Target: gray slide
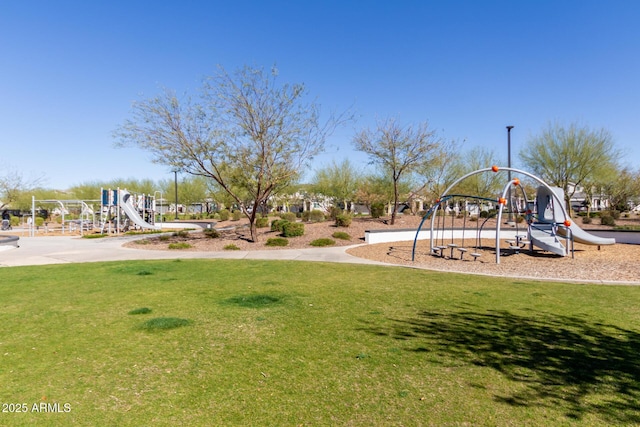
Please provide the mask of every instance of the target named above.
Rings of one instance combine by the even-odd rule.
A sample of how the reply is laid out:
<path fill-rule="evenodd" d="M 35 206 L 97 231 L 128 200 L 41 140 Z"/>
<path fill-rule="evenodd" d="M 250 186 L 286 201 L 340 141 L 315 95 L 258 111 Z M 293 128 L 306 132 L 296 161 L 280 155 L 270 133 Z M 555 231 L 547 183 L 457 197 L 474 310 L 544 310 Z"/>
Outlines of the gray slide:
<path fill-rule="evenodd" d="M 606 238 L 594 235 L 585 231 L 576 224 L 572 222 L 569 228 L 571 232 L 571 238 L 576 242 L 589 245 L 612 245 L 616 243 L 615 238 Z M 567 232 L 561 227 L 559 227 L 558 232 L 559 234 L 563 235 Z"/>
<path fill-rule="evenodd" d="M 148 229 L 160 230 L 162 228 L 158 225 L 152 225 L 147 222 L 139 215 L 137 210 L 131 201 L 131 197 L 130 193 L 124 190 L 121 190 L 121 195 L 122 199 L 121 206 L 123 210 L 130 220 L 140 227 Z"/>
<path fill-rule="evenodd" d="M 562 210 L 558 208 L 554 209 L 554 205 L 560 203 L 564 203 L 564 191 L 558 187 L 551 187 L 555 196 L 544 186 L 539 186 L 537 192 L 537 205 L 538 213 L 541 222 L 550 221 L 548 222 L 563 223 L 565 219 L 563 215 Z M 584 230 L 572 221 L 569 227 L 570 233 L 570 238 L 575 242 L 590 245 L 612 245 L 616 243 L 614 238 L 607 238 L 596 236 Z M 562 227 L 558 227 L 558 233 L 562 236 L 566 237 L 567 231 Z"/>

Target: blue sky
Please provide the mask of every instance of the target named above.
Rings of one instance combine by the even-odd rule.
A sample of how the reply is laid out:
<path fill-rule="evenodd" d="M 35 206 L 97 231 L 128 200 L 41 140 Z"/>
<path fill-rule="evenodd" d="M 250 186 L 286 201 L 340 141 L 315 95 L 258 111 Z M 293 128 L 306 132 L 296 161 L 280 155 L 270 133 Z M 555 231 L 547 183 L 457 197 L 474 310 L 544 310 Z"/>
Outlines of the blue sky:
<path fill-rule="evenodd" d="M 61 189 L 84 182 L 133 177 L 159 180 L 173 177 L 167 167 L 150 163 L 148 154 L 134 148 L 114 149 L 112 131 L 130 115 L 132 101 L 158 94 L 160 87 L 196 92 L 203 77 L 215 73 L 217 63 L 230 70 L 246 65 L 270 67 L 277 64 L 282 82 L 302 82 L 325 111 L 354 108 L 359 120 L 336 132 L 327 142 L 327 152 L 316 159 L 315 167 L 348 157 L 364 168 L 367 158 L 351 149 L 351 138 L 358 129 L 375 126 L 376 119 L 396 118 L 403 123 L 429 122 L 442 138 L 463 141 L 465 150 L 481 145 L 496 152 L 506 161 L 507 125 L 512 125 L 513 166 L 518 166 L 517 152 L 550 122 L 579 123 L 595 129 L 607 128 L 625 155 L 625 164 L 637 169 L 640 165 L 640 4 L 636 0 L 384 1 L 27 1 L 0 2 L 0 168 L 18 170 L 28 177 L 44 175 L 46 187 Z"/>

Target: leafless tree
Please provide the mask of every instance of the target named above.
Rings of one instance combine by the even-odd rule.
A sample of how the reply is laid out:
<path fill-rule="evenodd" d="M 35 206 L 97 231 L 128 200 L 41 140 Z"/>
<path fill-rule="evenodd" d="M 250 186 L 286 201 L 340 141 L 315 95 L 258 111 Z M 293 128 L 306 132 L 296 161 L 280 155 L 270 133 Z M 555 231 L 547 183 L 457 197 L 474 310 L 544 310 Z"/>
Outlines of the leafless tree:
<path fill-rule="evenodd" d="M 387 173 L 391 174 L 393 185 L 393 208 L 391 216 L 391 225 L 395 223 L 399 198 L 399 191 L 398 184 L 403 176 L 410 174 L 422 162 L 436 155 L 440 142 L 435 131 L 430 129 L 426 121 L 415 126 L 411 125 L 403 126 L 393 119 L 378 122 L 375 130 L 367 129 L 363 130 L 355 136 L 353 142 L 357 150 L 364 152 L 368 155 L 372 163 L 377 164 Z"/>
<path fill-rule="evenodd" d="M 187 96 L 181 99 L 173 92 L 166 90 L 160 96 L 133 104 L 133 116 L 116 131 L 117 145 L 133 144 L 151 153 L 153 161 L 184 172 L 213 179 L 238 205 L 249 220 L 252 240 L 257 242 L 256 216 L 260 206 L 265 204 L 269 197 L 297 180 L 310 160 L 323 150 L 325 139 L 347 115 L 331 116 L 325 121 L 321 121 L 318 103 L 306 101 L 306 90 L 303 84 L 277 84 L 277 70 L 266 71 L 261 68 L 245 67 L 231 74 L 220 68 L 218 74 L 204 80 L 200 98 L 196 101 Z"/>

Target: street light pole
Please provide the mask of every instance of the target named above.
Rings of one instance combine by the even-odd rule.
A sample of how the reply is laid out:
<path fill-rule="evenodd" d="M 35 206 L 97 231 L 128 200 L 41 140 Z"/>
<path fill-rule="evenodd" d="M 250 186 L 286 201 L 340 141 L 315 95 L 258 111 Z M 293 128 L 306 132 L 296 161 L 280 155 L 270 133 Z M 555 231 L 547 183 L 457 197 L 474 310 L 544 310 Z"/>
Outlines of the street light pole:
<path fill-rule="evenodd" d="M 178 220 L 178 191 L 177 170 L 174 170 L 174 179 L 175 199 L 175 220 Z"/>
<path fill-rule="evenodd" d="M 510 171 L 511 165 L 511 131 L 515 126 L 510 125 L 506 127 L 508 134 L 508 178 L 510 184 L 511 180 L 511 169 Z M 513 224 L 513 217 L 512 212 L 513 210 L 511 193 L 511 183 L 508 188 L 508 210 L 509 208 L 508 217 L 508 224 Z"/>

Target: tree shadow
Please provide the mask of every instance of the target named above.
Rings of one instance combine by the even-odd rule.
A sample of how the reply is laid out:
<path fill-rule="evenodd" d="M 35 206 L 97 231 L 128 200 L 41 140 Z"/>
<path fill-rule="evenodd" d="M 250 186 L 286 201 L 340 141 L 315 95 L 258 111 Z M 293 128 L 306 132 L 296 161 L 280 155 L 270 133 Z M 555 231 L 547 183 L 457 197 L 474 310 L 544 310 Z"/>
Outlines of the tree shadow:
<path fill-rule="evenodd" d="M 610 422 L 621 423 L 640 423 L 640 333 L 600 323 L 592 323 L 582 318 L 534 312 L 529 315 L 519 315 L 504 311 L 491 311 L 481 312 L 465 310 L 456 312 L 423 311 L 411 319 L 390 319 L 391 327 L 368 326 L 365 330 L 371 333 L 409 342 L 409 351 L 422 352 L 435 356 L 452 357 L 462 362 L 491 368 L 526 387 L 510 395 L 494 396 L 496 401 L 515 406 L 538 406 L 564 408 L 567 418 L 580 419 L 587 414 L 596 414 Z"/>

